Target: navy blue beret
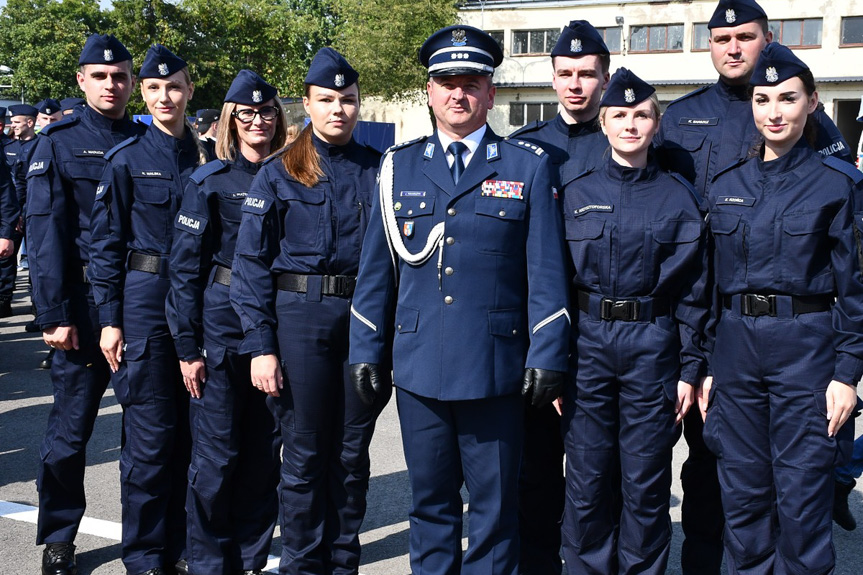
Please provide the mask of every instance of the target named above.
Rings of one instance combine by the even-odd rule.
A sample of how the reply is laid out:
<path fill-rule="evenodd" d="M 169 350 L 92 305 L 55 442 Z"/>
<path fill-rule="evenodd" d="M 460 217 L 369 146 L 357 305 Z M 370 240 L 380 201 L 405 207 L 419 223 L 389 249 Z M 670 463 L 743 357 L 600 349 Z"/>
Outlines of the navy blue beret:
<path fill-rule="evenodd" d="M 736 26 L 762 18 L 766 19 L 767 15 L 758 3 L 754 0 L 720 0 L 711 18 L 708 23 L 708 29 L 730 27 Z"/>
<path fill-rule="evenodd" d="M 8 107 L 9 112 L 11 116 L 31 116 L 35 118 L 38 114 L 38 110 L 33 106 L 25 104 L 16 104 Z"/>
<path fill-rule="evenodd" d="M 573 20 L 566 26 L 562 30 L 559 38 L 551 53 L 551 57 L 560 56 L 567 56 L 571 57 L 594 54 L 608 55 L 609 51 L 602 37 L 593 25 L 585 20 Z"/>
<path fill-rule="evenodd" d="M 177 56 L 167 48 L 160 44 L 155 44 L 148 49 L 143 63 L 138 76 L 142 79 L 151 78 L 164 78 L 173 74 L 185 68 L 187 64 L 183 59 Z"/>
<path fill-rule="evenodd" d="M 340 90 L 350 86 L 357 82 L 359 74 L 338 51 L 328 46 L 319 50 L 314 57 L 304 81 L 305 84 L 314 85 L 330 89 Z"/>
<path fill-rule="evenodd" d="M 477 28 L 463 25 L 457 25 L 444 28 L 435 32 L 424 42 L 419 52 L 419 60 L 428 70 L 429 76 L 479 75 L 492 76 L 496 67 L 503 61 L 503 53 L 497 42 L 487 33 Z"/>
<path fill-rule="evenodd" d="M 60 101 L 61 109 L 63 111 L 70 110 L 77 106 L 83 106 L 86 102 L 83 98 L 77 97 L 68 97 L 70 98 L 65 98 Z"/>
<path fill-rule="evenodd" d="M 199 125 L 204 124 L 211 124 L 214 122 L 219 120 L 221 111 L 214 109 L 200 109 L 196 111 L 196 120 Z"/>
<path fill-rule="evenodd" d="M 61 111 L 61 105 L 58 101 L 54 99 L 48 98 L 39 103 L 36 107 L 39 113 L 49 115 L 57 113 Z"/>
<path fill-rule="evenodd" d="M 641 79 L 628 69 L 621 67 L 612 75 L 607 88 L 600 102 L 601 107 L 613 106 L 622 107 L 629 107 L 637 105 L 651 96 L 656 91 L 653 87 Z"/>
<path fill-rule="evenodd" d="M 256 73 L 248 69 L 244 69 L 239 72 L 233 81 L 223 101 L 252 106 L 265 102 L 277 97 L 278 92 L 276 88 L 268 83 Z M 333 83 L 337 79 L 333 76 Z M 346 78 L 342 81 L 346 82 Z"/>
<path fill-rule="evenodd" d="M 801 60 L 786 46 L 774 42 L 768 44 L 762 51 L 755 66 L 749 83 L 753 86 L 770 86 L 778 84 L 809 70 L 808 66 Z"/>
<path fill-rule="evenodd" d="M 86 41 L 79 58 L 78 65 L 95 64 L 115 64 L 119 62 L 132 60 L 132 56 L 123 44 L 113 35 L 108 35 L 92 34 Z"/>
<path fill-rule="evenodd" d="M 7 108 L 5 107 L 0 107 L 0 123 L 4 122 L 7 112 Z"/>

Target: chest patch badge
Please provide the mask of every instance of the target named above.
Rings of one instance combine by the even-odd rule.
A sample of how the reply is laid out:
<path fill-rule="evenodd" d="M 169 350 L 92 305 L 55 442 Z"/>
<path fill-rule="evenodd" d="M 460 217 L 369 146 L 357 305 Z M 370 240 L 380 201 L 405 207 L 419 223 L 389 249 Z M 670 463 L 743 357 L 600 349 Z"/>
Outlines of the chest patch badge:
<path fill-rule="evenodd" d="M 716 205 L 737 205 L 749 207 L 753 206 L 755 202 L 755 198 L 750 197 L 730 196 L 722 196 L 717 199 Z"/>
<path fill-rule="evenodd" d="M 485 180 L 482 185 L 481 195 L 485 197 L 493 197 L 523 200 L 523 193 L 524 183 L 515 181 L 491 180 Z"/>
<path fill-rule="evenodd" d="M 413 235 L 414 231 L 414 220 L 409 220 L 404 222 L 403 227 L 403 235 L 409 238 Z"/>
<path fill-rule="evenodd" d="M 589 204 L 574 210 L 574 216 L 580 216 L 586 213 L 595 212 L 613 212 L 613 205 L 605 204 Z"/>
<path fill-rule="evenodd" d="M 426 197 L 426 191 L 401 191 L 400 193 L 400 197 Z"/>
<path fill-rule="evenodd" d="M 679 125 L 684 126 L 717 126 L 719 122 L 719 117 L 703 118 L 690 118 L 686 117 L 679 120 Z"/>

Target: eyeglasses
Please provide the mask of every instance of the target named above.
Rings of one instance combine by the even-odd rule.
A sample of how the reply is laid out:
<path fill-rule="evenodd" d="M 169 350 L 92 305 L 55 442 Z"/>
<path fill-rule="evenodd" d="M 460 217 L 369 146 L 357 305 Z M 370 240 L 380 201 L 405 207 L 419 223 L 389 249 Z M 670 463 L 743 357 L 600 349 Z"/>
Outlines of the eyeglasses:
<path fill-rule="evenodd" d="M 279 114 L 278 108 L 271 106 L 265 106 L 258 110 L 248 109 L 237 110 L 232 112 L 232 116 L 238 119 L 241 123 L 246 124 L 253 122 L 256 116 L 260 116 L 263 121 L 273 121 Z"/>

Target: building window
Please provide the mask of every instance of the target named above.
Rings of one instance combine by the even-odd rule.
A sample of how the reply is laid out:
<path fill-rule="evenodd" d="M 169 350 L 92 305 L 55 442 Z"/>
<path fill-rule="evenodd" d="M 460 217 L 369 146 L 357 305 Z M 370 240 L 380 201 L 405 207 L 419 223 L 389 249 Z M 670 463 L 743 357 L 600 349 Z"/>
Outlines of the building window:
<path fill-rule="evenodd" d="M 693 25 L 693 30 L 692 51 L 704 51 L 709 50 L 710 31 L 707 23 L 697 23 Z"/>
<path fill-rule="evenodd" d="M 513 31 L 513 45 L 512 54 L 516 55 L 533 54 L 549 54 L 552 50 L 558 39 L 561 31 L 557 29 L 550 29 L 548 30 L 540 30 L 518 31 Z"/>
<path fill-rule="evenodd" d="M 504 49 L 504 31 L 489 31 L 488 33 L 495 41 L 498 44 L 502 52 Z"/>
<path fill-rule="evenodd" d="M 822 42 L 822 20 L 817 18 L 810 18 L 808 19 L 794 19 L 774 21 L 770 21 L 769 25 L 770 29 L 773 33 L 773 40 L 789 47 L 820 47 Z"/>
<path fill-rule="evenodd" d="M 597 30 L 603 38 L 611 54 L 617 54 L 621 52 L 622 27 L 617 27 L 597 28 Z"/>
<path fill-rule="evenodd" d="M 538 120 L 540 121 L 553 119 L 558 114 L 558 105 L 556 102 L 552 103 L 539 103 L 511 102 L 509 108 L 509 124 L 513 126 L 522 126 Z"/>
<path fill-rule="evenodd" d="M 841 41 L 840 45 L 845 46 L 859 45 L 863 44 L 863 16 L 855 16 L 842 18 L 841 33 Z"/>
<path fill-rule="evenodd" d="M 630 52 L 678 52 L 683 50 L 683 24 L 676 24 L 674 25 L 640 26 L 634 26 L 631 29 L 630 46 Z"/>

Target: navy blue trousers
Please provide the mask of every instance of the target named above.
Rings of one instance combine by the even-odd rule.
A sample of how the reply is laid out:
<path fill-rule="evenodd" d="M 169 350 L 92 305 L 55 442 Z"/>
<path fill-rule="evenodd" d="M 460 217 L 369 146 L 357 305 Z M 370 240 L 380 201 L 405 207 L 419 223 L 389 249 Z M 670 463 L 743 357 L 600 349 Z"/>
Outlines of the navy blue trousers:
<path fill-rule="evenodd" d="M 98 316 L 88 284 L 81 283 L 70 287 L 70 303 L 79 338 L 79 350 L 57 350 L 51 368 L 51 376 L 54 399 L 40 451 L 40 464 L 37 482 L 39 497 L 39 511 L 37 529 L 37 544 L 74 541 L 86 506 L 84 479 L 86 464 L 86 446 L 91 436 L 102 398 L 110 380 L 110 370 L 99 347 L 99 331 Z"/>
<path fill-rule="evenodd" d="M 6 258 L 0 259 L 0 300 L 11 300 L 14 292 L 17 275 L 18 260 L 17 256 L 21 247 L 22 235 L 15 231 L 12 238 L 14 243 L 13 254 Z"/>
<path fill-rule="evenodd" d="M 113 384 L 117 400 L 123 408 L 123 444 L 120 459 L 122 517 L 122 556 L 124 564 L 130 573 L 141 573 L 154 568 L 174 564 L 185 553 L 186 531 L 185 501 L 190 454 L 189 421 L 189 396 L 183 384 L 173 340 L 169 333 L 165 316 L 165 301 L 170 283 L 169 278 L 139 271 L 128 271 L 124 293 L 124 327 L 125 349 L 119 371 L 113 375 Z"/>
<path fill-rule="evenodd" d="M 567 496 L 563 525 L 564 553 L 569 575 L 585 574 L 606 575 L 615 573 L 664 574 L 668 561 L 672 533 L 669 512 L 670 505 L 672 449 L 679 435 L 674 411 L 679 370 L 679 340 L 676 323 L 669 317 L 661 317 L 652 322 L 634 323 L 593 320 L 581 313 L 574 339 L 572 379 L 566 394 L 564 404 Z M 618 507 L 618 470 L 622 499 Z"/>
<path fill-rule="evenodd" d="M 359 531 L 366 511 L 366 497 L 370 476 L 369 449 L 376 419 L 389 397 L 380 398 L 380 403 L 370 407 L 363 404 L 354 390 L 349 375 L 348 360 L 350 300 L 333 296 L 318 296 L 318 301 L 301 293 L 279 291 L 277 296 L 278 340 L 285 383 L 279 398 L 268 398 L 268 404 L 280 424 L 283 447 L 280 487 L 280 520 L 282 543 L 280 574 L 348 575 L 357 573 L 360 559 Z"/>
<path fill-rule="evenodd" d="M 186 507 L 188 516 L 187 557 L 191 574 L 232 575 L 239 571 L 263 568 L 266 564 L 278 513 L 279 449 L 280 443 L 277 424 L 266 404 L 266 395 L 252 387 L 250 376 L 250 356 L 238 354 L 236 350 L 242 335 L 240 321 L 230 304 L 228 286 L 212 282 L 205 292 L 203 313 L 206 377 L 201 399 L 190 398 L 190 424 L 192 436 L 192 450 Z"/>
<path fill-rule="evenodd" d="M 713 360 L 714 380 L 705 430 L 707 445 L 718 456 L 719 474 L 726 525 L 724 541 L 729 574 L 799 575 L 833 573 L 835 562 L 832 534 L 833 468 L 839 448 L 848 449 L 853 441 L 853 419 L 843 426 L 835 438 L 828 437 L 825 392 L 833 374 L 835 362 L 830 311 L 783 317 L 746 317 L 724 309 L 717 331 Z"/>
<path fill-rule="evenodd" d="M 397 387 L 396 395 L 405 456 L 412 492 L 412 504 L 410 514 L 410 561 L 413 575 L 516 575 L 519 560 L 518 525 L 518 476 L 523 436 L 523 402 L 519 394 L 465 401 L 441 401 L 416 395 Z M 469 506 L 468 550 L 462 555 L 463 502 L 460 492 L 462 485 L 466 486 L 470 496 Z"/>

